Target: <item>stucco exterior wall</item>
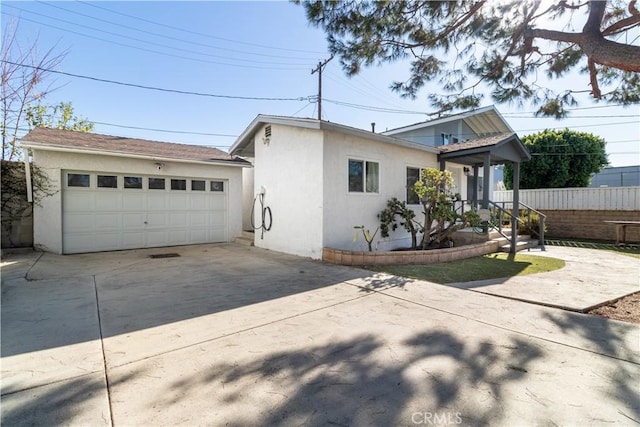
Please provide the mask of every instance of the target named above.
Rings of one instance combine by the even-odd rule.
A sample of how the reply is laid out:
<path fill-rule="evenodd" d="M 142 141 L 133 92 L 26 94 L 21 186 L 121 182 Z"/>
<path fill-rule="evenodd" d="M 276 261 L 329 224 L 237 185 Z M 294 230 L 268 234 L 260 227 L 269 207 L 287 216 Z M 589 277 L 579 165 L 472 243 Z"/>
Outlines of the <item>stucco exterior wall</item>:
<path fill-rule="evenodd" d="M 264 128 L 257 131 L 254 137 L 255 151 L 254 176 L 254 188 L 257 193 L 261 187 L 265 187 L 264 205 L 270 207 L 273 217 L 271 231 L 265 231 L 262 239 L 260 230 L 256 230 L 255 245 L 262 248 L 318 259 L 322 256 L 323 218 L 323 151 L 322 146 L 323 136 L 322 131 L 272 124 L 270 143 L 263 142 Z M 261 225 L 261 209 L 258 202 L 253 216 L 256 226 Z"/>
<path fill-rule="evenodd" d="M 242 229 L 248 231 L 254 230 L 251 223 L 251 211 L 255 195 L 254 180 L 254 172 L 253 168 L 249 168 L 247 167 L 242 170 L 242 221 Z M 247 160 L 254 164 L 256 160 L 253 158 L 248 158 Z"/>
<path fill-rule="evenodd" d="M 129 158 L 103 155 L 55 152 L 46 150 L 33 149 L 33 162 L 47 174 L 51 184 L 58 191 L 52 196 L 44 198 L 39 206 L 34 206 L 34 246 L 40 249 L 62 254 L 62 174 L 64 170 L 96 172 L 108 172 L 116 174 L 126 173 L 187 178 L 200 178 L 223 179 L 228 180 L 228 205 L 229 209 L 228 226 L 228 236 L 231 241 L 242 233 L 242 168 L 222 165 L 211 165 L 174 162 L 163 160 L 164 165 L 161 171 L 157 171 L 153 160 Z"/>
<path fill-rule="evenodd" d="M 325 247 L 349 250 L 367 250 L 367 245 L 360 231 L 352 227 L 363 225 L 373 233 L 379 225 L 378 213 L 386 207 L 387 200 L 394 197 L 404 201 L 406 197 L 406 167 L 424 168 L 428 167 L 439 168 L 436 154 L 403 147 L 386 144 L 348 135 L 331 132 L 326 132 L 324 144 L 324 191 L 323 239 Z M 380 177 L 378 193 L 349 193 L 348 188 L 348 159 L 353 159 L 378 162 Z M 406 231 L 398 230 L 388 238 L 382 238 L 379 232 L 375 240 L 375 248 L 380 251 L 410 246 L 410 237 Z M 420 220 L 420 205 L 413 206 Z M 355 232 L 359 235 L 354 243 Z"/>

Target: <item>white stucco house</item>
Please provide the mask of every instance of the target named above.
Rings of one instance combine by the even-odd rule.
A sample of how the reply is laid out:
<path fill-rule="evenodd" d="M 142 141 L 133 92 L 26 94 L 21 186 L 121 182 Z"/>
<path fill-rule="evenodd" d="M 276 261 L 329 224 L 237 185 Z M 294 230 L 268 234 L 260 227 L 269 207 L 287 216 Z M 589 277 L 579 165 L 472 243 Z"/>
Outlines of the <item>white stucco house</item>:
<path fill-rule="evenodd" d="M 244 207 L 243 228 L 256 230 L 255 245 L 267 249 L 320 259 L 323 247 L 351 250 L 367 250 L 362 236 L 355 242 L 356 226 L 363 226 L 374 233 L 379 224 L 378 214 L 392 196 L 404 201 L 420 215 L 420 204 L 410 189 L 419 176 L 420 170 L 429 167 L 450 170 L 453 176 L 457 192 L 466 197 L 468 183 L 477 188 L 479 180 L 467 178 L 474 173 L 479 177 L 481 165 L 488 176 L 489 165 L 510 161 L 519 162 L 529 156 L 521 142 L 492 106 L 472 113 L 462 114 L 385 132 L 381 134 L 319 120 L 276 116 L 258 115 L 231 146 L 230 154 L 248 159 L 255 167 L 244 170 Z M 378 251 L 410 246 L 409 233 L 399 230 L 387 238 L 377 238 L 375 244 Z M 441 133 L 447 135 L 446 145 L 440 144 Z M 455 140 L 450 129 L 456 129 Z"/>
<path fill-rule="evenodd" d="M 242 169 L 250 166 L 249 162 L 216 149 L 199 146 L 169 143 L 52 129 L 36 128 L 21 139 L 21 145 L 30 151 L 34 164 L 45 173 L 55 194 L 44 198 L 34 206 L 34 246 L 43 250 L 64 254 L 202 243 L 225 242 L 231 241 L 242 233 Z"/>
<path fill-rule="evenodd" d="M 477 204 L 479 189 L 488 194 L 488 181 L 479 187 L 478 178 L 483 170 L 487 176 L 491 165 L 507 162 L 517 163 L 528 158 L 526 149 L 493 107 L 378 133 L 314 119 L 259 115 L 248 125 L 227 153 L 213 148 L 42 128 L 34 129 L 21 139 L 21 144 L 30 154 L 33 164 L 46 174 L 54 194 L 34 204 L 34 246 L 43 250 L 64 254 L 233 241 L 247 230 L 256 230 L 253 243 L 258 247 L 321 260 L 324 247 L 349 250 L 365 250 L 366 243 L 355 227 L 363 226 L 374 232 L 379 226 L 378 214 L 392 197 L 405 201 L 420 215 L 421 207 L 411 188 L 425 167 L 451 170 L 457 192 Z M 411 238 L 403 229 L 386 238 L 376 237 L 375 246 L 379 251 L 409 246 Z"/>

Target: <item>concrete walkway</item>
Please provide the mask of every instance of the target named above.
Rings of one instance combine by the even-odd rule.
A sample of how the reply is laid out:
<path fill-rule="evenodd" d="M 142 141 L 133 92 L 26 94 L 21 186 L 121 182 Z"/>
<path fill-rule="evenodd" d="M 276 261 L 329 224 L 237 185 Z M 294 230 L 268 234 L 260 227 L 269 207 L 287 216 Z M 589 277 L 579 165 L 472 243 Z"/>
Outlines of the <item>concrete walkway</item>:
<path fill-rule="evenodd" d="M 462 289 L 466 289 L 490 295 L 500 296 L 579 312 L 585 312 L 640 290 L 640 259 L 602 250 L 551 246 L 547 246 L 546 251 L 535 249 L 521 253 L 531 255 L 545 256 L 564 260 L 566 264 L 563 269 L 529 276 L 518 276 L 500 279 L 492 279 L 461 283 L 456 283 L 448 285 Z"/>
<path fill-rule="evenodd" d="M 248 247 L 224 244 L 67 256 L 28 254 L 2 260 L 2 425 L 323 425 L 529 425 L 533 424 L 628 425 L 640 420 L 640 330 L 634 325 L 439 285 L 320 263 Z M 149 259 L 149 253 L 178 252 L 179 258 Z M 637 264 L 623 261 L 624 274 L 637 276 Z"/>

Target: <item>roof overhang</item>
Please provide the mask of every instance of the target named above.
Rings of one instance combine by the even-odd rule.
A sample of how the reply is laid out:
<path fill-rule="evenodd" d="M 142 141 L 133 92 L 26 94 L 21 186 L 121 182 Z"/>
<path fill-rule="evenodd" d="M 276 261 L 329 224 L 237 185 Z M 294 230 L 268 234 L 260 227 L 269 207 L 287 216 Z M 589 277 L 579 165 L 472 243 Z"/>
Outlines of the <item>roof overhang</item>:
<path fill-rule="evenodd" d="M 398 138 L 334 123 L 312 119 L 307 119 L 288 117 L 264 115 L 258 115 L 246 128 L 230 148 L 229 154 L 245 157 L 255 157 L 254 136 L 264 125 L 271 124 L 277 124 L 301 128 L 312 129 L 322 131 L 330 131 L 362 138 L 370 140 L 404 147 L 437 154 L 441 151 L 437 148 L 421 144 Z"/>
<path fill-rule="evenodd" d="M 431 127 L 457 120 L 461 120 L 466 124 L 480 137 L 514 132 L 510 126 L 495 107 L 493 105 L 466 112 L 410 125 L 403 127 L 383 132 L 384 135 L 392 135 L 429 127 Z"/>
<path fill-rule="evenodd" d="M 58 145 L 21 140 L 20 145 L 26 148 L 47 151 L 62 152 L 78 154 L 85 154 L 100 155 L 127 158 L 141 159 L 155 161 L 168 161 L 180 163 L 212 165 L 218 165 L 234 167 L 252 167 L 250 163 L 242 159 L 232 161 L 218 160 L 202 160 L 174 158 L 166 156 L 146 155 L 131 153 L 126 153 L 108 150 L 99 150 L 87 148 L 78 148 L 62 147 Z"/>
<path fill-rule="evenodd" d="M 480 139 L 458 144 L 452 144 L 443 148 L 443 152 L 438 156 L 439 160 L 472 166 L 484 164 L 485 159 L 489 156 L 489 161 L 491 165 L 510 163 L 518 163 L 530 160 L 531 156 L 519 137 L 514 133 L 510 133 L 497 136 Z"/>

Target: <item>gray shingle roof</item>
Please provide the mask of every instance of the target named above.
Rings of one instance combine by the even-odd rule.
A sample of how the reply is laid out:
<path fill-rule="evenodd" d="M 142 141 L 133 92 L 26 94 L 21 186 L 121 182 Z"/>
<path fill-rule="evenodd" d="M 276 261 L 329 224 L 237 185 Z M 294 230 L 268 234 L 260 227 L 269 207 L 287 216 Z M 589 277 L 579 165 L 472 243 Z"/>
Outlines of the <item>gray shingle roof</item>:
<path fill-rule="evenodd" d="M 22 138 L 23 145 L 34 147 L 55 147 L 84 150 L 98 152 L 139 155 L 143 156 L 181 160 L 207 162 L 227 162 L 237 164 L 250 164 L 244 160 L 218 149 L 202 146 L 163 142 L 107 135 L 46 128 L 35 128 Z"/>
<path fill-rule="evenodd" d="M 511 138 L 516 134 L 512 133 L 509 133 L 507 134 L 502 134 L 469 141 L 441 146 L 437 147 L 444 153 L 459 151 L 496 145 Z"/>

